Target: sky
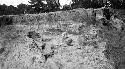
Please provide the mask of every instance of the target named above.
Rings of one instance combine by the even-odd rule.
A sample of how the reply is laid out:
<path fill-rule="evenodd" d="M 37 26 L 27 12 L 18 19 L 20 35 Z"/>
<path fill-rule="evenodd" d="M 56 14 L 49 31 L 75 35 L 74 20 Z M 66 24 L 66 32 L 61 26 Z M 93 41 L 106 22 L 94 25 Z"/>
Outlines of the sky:
<path fill-rule="evenodd" d="M 27 2 L 31 0 L 0 0 L 0 4 L 5 4 L 9 6 L 10 5 L 12 5 L 16 7 L 18 5 L 22 3 L 25 4 L 30 4 Z M 72 0 L 59 0 L 59 1 L 62 6 L 66 4 L 68 5 Z"/>
<path fill-rule="evenodd" d="M 29 4 L 28 1 L 30 0 L 0 0 L 0 4 L 5 4 L 9 6 L 10 5 L 12 5 L 16 7 L 18 5 L 22 3 L 25 4 Z"/>

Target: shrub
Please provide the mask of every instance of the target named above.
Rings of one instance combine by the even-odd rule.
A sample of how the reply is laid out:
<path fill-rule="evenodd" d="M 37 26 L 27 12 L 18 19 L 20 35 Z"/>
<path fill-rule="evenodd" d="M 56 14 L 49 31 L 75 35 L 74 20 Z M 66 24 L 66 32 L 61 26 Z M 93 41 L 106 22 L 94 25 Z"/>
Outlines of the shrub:
<path fill-rule="evenodd" d="M 13 18 L 8 16 L 3 16 L 1 17 L 0 18 L 0 27 L 8 25 L 13 25 Z"/>

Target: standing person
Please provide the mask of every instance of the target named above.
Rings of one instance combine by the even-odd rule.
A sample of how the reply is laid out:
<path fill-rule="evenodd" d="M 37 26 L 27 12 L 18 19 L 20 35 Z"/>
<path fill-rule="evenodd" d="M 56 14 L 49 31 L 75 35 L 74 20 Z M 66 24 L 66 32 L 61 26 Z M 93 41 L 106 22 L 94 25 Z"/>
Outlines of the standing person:
<path fill-rule="evenodd" d="M 110 20 L 111 14 L 110 13 L 110 9 L 111 5 L 110 1 L 107 1 L 104 6 L 103 13 L 107 20 Z"/>
<path fill-rule="evenodd" d="M 92 20 L 95 25 L 96 22 L 96 9 L 95 11 L 93 7 L 92 10 Z"/>

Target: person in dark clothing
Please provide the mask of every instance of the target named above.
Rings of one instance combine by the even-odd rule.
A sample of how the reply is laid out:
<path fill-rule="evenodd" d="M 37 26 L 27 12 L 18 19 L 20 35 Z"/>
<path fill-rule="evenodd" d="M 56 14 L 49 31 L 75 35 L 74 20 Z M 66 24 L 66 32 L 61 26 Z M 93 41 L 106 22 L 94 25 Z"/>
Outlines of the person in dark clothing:
<path fill-rule="evenodd" d="M 103 11 L 103 13 L 107 20 L 110 20 L 111 15 L 110 12 L 110 8 L 111 4 L 110 1 L 107 1 L 105 4 Z"/>
<path fill-rule="evenodd" d="M 110 20 L 110 16 L 111 18 L 110 14 L 109 9 L 104 9 L 103 12 L 104 10 L 104 14 L 107 20 Z"/>

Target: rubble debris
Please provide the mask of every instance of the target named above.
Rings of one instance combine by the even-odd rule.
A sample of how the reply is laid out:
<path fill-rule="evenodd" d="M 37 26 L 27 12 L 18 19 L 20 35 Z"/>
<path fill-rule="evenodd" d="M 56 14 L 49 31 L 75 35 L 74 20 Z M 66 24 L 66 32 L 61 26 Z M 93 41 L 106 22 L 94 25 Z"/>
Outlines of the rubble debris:
<path fill-rule="evenodd" d="M 74 46 L 72 44 L 73 40 L 72 39 L 68 39 L 66 42 L 67 45 L 70 46 Z"/>
<path fill-rule="evenodd" d="M 41 38 L 43 42 L 47 42 L 51 40 L 52 39 L 46 38 Z"/>
<path fill-rule="evenodd" d="M 2 54 L 5 50 L 5 48 L 0 48 L 0 54 Z"/>
<path fill-rule="evenodd" d="M 44 54 L 45 60 L 46 62 L 49 58 L 53 58 L 51 57 L 55 54 L 51 53 L 49 54 Z"/>
<path fill-rule="evenodd" d="M 35 32 L 36 31 L 31 31 L 29 32 L 28 32 L 27 36 L 30 38 L 34 39 L 41 38 L 40 34 Z"/>
<path fill-rule="evenodd" d="M 45 43 L 41 46 L 42 48 L 42 50 L 44 50 L 46 45 L 46 43 Z"/>

